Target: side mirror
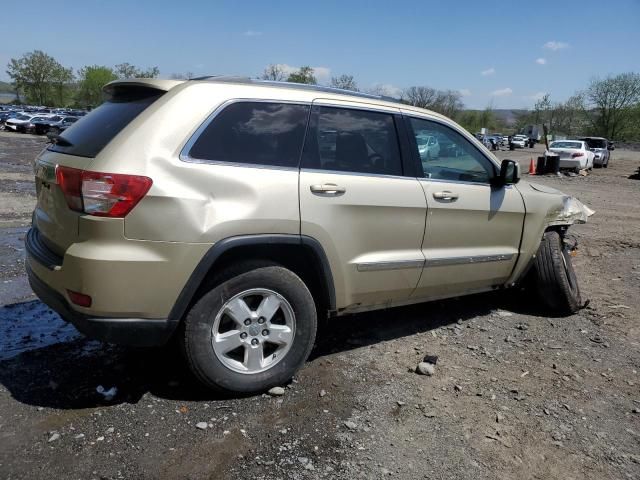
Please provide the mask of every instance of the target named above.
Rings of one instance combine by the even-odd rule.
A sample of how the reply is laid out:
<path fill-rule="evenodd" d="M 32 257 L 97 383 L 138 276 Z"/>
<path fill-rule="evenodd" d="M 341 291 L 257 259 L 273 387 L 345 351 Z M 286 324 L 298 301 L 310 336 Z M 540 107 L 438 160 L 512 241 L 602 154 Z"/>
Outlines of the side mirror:
<path fill-rule="evenodd" d="M 512 160 L 506 159 L 502 161 L 499 175 L 493 178 L 491 182 L 494 187 L 500 188 L 504 186 L 518 183 L 520 179 L 520 167 L 518 162 Z"/>

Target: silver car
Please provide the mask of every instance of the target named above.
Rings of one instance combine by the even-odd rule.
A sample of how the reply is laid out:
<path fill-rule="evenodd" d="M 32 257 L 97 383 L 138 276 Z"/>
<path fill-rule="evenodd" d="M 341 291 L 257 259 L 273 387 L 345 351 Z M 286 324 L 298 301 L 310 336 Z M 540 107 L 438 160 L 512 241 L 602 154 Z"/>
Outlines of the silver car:
<path fill-rule="evenodd" d="M 594 159 L 593 163 L 595 167 L 607 168 L 609 163 L 610 157 L 610 151 L 609 149 L 610 145 L 607 139 L 600 137 L 584 137 L 580 139 L 585 141 L 590 151 L 594 152 Z"/>

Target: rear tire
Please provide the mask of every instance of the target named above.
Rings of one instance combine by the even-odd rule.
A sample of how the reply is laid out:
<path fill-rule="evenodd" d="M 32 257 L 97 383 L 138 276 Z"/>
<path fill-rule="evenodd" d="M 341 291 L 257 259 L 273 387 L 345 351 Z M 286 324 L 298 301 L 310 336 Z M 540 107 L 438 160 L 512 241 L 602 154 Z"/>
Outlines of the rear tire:
<path fill-rule="evenodd" d="M 559 234 L 554 231 L 545 232 L 539 247 L 534 266 L 536 286 L 543 304 L 553 313 L 559 315 L 569 315 L 574 313 L 582 307 L 582 301 L 576 276 L 571 261 L 571 257 Z"/>
<path fill-rule="evenodd" d="M 305 362 L 314 344 L 317 326 L 317 316 L 313 297 L 303 281 L 291 271 L 279 266 L 267 266 L 236 275 L 211 289 L 196 302 L 187 315 L 184 327 L 184 352 L 188 365 L 198 380 L 210 389 L 230 393 L 256 393 L 287 382 Z"/>

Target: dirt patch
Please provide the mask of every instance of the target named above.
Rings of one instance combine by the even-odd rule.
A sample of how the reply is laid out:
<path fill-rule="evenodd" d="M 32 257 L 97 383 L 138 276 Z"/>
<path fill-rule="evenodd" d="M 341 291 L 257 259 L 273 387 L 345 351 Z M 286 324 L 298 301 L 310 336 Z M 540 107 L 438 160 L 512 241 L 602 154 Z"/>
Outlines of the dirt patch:
<path fill-rule="evenodd" d="M 320 334 L 311 359 L 281 397 L 219 398 L 198 388 L 173 349 L 131 350 L 73 338 L 52 345 L 52 332 L 65 326 L 36 300 L 0 310 L 0 326 L 12 325 L 32 336 L 0 362 L 0 476 L 4 478 L 264 478 L 423 478 L 494 479 L 533 478 L 615 479 L 640 477 L 640 378 L 640 312 L 636 306 L 640 282 L 640 190 L 636 181 L 627 178 L 640 164 L 640 153 L 616 149 L 608 169 L 597 169 L 585 177 L 535 176 L 535 180 L 574 195 L 596 211 L 589 224 L 572 228 L 580 247 L 574 261 L 584 298 L 590 299 L 589 307 L 567 318 L 547 318 L 533 296 L 517 291 L 481 295 L 334 319 Z M 30 193 L 0 182 L 0 194 L 14 202 L 7 212 L 24 224 L 0 229 L 1 281 L 12 281 L 5 293 L 5 304 L 23 298 L 18 282 L 25 280 L 19 266 L 24 254 L 20 246 L 34 197 Z M 21 182 L 41 145 L 29 136 L 0 136 L 0 152 L 12 151 L 10 163 L 0 154 L 0 172 L 6 181 Z M 433 377 L 418 375 L 412 371 L 426 353 L 439 356 Z M 526 170 L 530 158 L 541 154 L 538 148 L 497 153 L 500 157 L 517 159 Z M 109 401 L 95 389 L 117 387 L 117 394 Z M 38 322 L 52 327 L 36 334 L 28 325 Z"/>

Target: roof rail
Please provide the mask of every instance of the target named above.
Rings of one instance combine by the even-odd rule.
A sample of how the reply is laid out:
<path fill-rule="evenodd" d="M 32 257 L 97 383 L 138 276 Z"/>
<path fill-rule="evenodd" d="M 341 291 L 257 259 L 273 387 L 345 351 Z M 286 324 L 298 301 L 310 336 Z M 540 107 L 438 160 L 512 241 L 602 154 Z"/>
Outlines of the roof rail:
<path fill-rule="evenodd" d="M 303 90 L 339 94 L 354 97 L 381 100 L 394 103 L 402 103 L 399 99 L 392 97 L 348 90 L 332 87 L 298 83 L 255 79 L 247 77 L 235 76 L 201 76 L 203 77 L 192 78 L 191 81 L 206 81 L 224 83 L 232 83 L 260 85 L 277 88 Z"/>

